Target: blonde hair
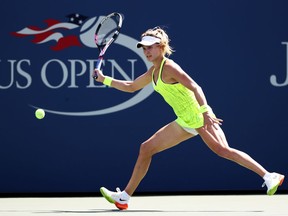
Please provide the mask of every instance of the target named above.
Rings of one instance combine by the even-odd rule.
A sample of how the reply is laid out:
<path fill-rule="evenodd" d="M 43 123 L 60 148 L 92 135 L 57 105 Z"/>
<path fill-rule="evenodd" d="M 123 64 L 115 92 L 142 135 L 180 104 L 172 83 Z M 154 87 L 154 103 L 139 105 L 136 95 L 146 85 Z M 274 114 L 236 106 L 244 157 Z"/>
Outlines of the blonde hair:
<path fill-rule="evenodd" d="M 170 45 L 169 44 L 170 40 L 167 34 L 161 27 L 158 26 L 152 29 L 149 29 L 142 34 L 141 37 L 142 39 L 145 36 L 150 36 L 155 37 L 160 39 L 160 45 L 163 49 L 164 55 L 170 56 L 174 51 Z"/>

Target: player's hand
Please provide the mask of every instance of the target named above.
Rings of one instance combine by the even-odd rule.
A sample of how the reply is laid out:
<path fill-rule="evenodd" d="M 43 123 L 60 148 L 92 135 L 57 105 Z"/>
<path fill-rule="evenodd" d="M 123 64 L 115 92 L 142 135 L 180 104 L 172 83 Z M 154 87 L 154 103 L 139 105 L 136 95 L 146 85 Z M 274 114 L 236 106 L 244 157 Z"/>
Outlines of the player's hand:
<path fill-rule="evenodd" d="M 105 77 L 104 76 L 102 71 L 98 69 L 94 69 L 93 74 L 92 72 L 92 77 L 93 77 L 95 81 L 99 82 L 103 82 Z M 98 78 L 95 78 L 96 77 Z"/>
<path fill-rule="evenodd" d="M 217 129 L 217 125 L 222 125 L 223 120 L 216 117 L 213 113 L 209 112 L 205 112 L 204 114 L 203 112 L 204 120 L 204 128 L 207 129 L 209 127 L 215 127 L 213 128 Z"/>

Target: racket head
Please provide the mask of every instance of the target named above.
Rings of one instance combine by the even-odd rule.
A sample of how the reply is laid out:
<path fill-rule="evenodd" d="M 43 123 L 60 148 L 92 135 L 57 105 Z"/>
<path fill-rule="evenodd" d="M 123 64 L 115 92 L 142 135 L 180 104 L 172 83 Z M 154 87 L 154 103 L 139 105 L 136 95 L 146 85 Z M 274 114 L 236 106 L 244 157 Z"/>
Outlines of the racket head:
<path fill-rule="evenodd" d="M 119 13 L 115 12 L 113 12 L 102 19 L 95 32 L 95 38 L 94 36 L 95 42 L 95 43 L 100 50 L 107 45 L 109 45 L 115 40 L 116 40 L 120 32 L 120 30 L 122 26 L 123 19 L 123 15 Z"/>

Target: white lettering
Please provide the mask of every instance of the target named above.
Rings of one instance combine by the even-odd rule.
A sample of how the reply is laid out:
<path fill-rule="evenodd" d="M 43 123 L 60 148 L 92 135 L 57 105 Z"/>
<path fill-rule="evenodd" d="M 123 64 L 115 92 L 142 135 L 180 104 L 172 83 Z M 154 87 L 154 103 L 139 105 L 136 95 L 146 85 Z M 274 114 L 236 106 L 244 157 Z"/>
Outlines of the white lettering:
<path fill-rule="evenodd" d="M 68 70 L 65 64 L 61 61 L 57 59 L 52 59 L 48 61 L 43 65 L 41 72 L 41 77 L 44 84 L 48 87 L 52 89 L 56 89 L 62 87 L 68 78 Z M 61 82 L 57 85 L 53 85 L 48 82 L 47 75 L 47 68 L 50 63 L 52 63 L 55 62 L 60 66 L 62 74 L 63 74 Z M 55 78 L 56 77 L 54 74 L 53 78 L 54 78 L 53 80 L 55 80 Z M 51 72 L 55 72 L 57 71 L 53 71 Z"/>
<path fill-rule="evenodd" d="M 288 43 L 288 42 L 283 42 L 280 44 L 284 44 L 286 47 L 286 79 L 283 83 L 279 83 L 278 84 L 276 75 L 271 75 L 270 80 L 270 82 L 273 86 L 278 87 L 282 87 L 288 85 L 288 45 L 287 47 Z"/>
<path fill-rule="evenodd" d="M 112 77 L 115 77 L 115 69 L 120 73 L 125 80 L 134 80 L 134 63 L 138 60 L 134 59 L 134 60 L 131 59 L 127 61 L 131 62 L 131 76 L 128 75 L 119 65 L 115 60 L 106 60 L 111 63 L 111 71 Z"/>
<path fill-rule="evenodd" d="M 4 86 L 5 85 L 0 85 L 0 89 L 6 89 L 10 88 L 13 84 L 14 80 L 14 65 L 16 61 L 17 60 L 8 60 L 9 63 L 10 61 L 10 83 L 8 85 Z M 1 63 L 1 59 L 0 61 Z M 3 78 L 3 75 L 2 76 Z"/>
<path fill-rule="evenodd" d="M 40 77 L 44 85 L 50 89 L 69 88 L 108 88 L 101 83 L 96 82 L 91 77 L 97 61 L 96 59 L 88 59 L 84 60 L 78 59 L 67 59 L 67 61 L 63 61 L 59 59 L 52 59 L 48 60 L 39 68 L 32 67 L 32 63 L 30 59 L 23 59 L 19 60 L 7 60 L 6 65 L 0 59 L 1 71 L 1 80 L 0 89 L 8 89 L 14 86 L 20 89 L 28 89 L 32 84 L 32 77 L 39 74 L 35 73 L 31 74 L 27 72 L 29 67 L 33 71 L 40 71 Z M 107 71 L 107 75 L 114 77 L 120 74 L 121 79 L 128 80 L 135 80 L 135 64 L 138 59 L 128 59 L 125 64 L 129 67 L 128 71 L 120 66 L 114 59 L 108 59 L 103 62 L 103 69 Z M 4 70 L 4 66 L 9 68 Z"/>
<path fill-rule="evenodd" d="M 17 71 L 22 77 L 26 78 L 27 82 L 26 85 L 21 86 L 17 80 L 16 83 L 17 88 L 21 89 L 25 89 L 29 87 L 32 83 L 32 79 L 30 75 L 31 74 L 29 74 L 23 70 L 21 66 L 22 66 L 22 63 L 26 63 L 30 66 L 31 65 L 30 60 L 26 59 L 24 59 L 20 61 L 17 64 Z"/>
<path fill-rule="evenodd" d="M 85 72 L 87 68 L 86 64 L 84 64 L 86 63 L 80 60 L 68 60 L 71 64 L 71 84 L 67 87 L 70 88 L 78 88 L 78 86 L 76 84 L 76 76 L 82 76 Z M 80 73 L 76 73 L 76 63 L 80 63 L 81 67 L 81 71 Z"/>

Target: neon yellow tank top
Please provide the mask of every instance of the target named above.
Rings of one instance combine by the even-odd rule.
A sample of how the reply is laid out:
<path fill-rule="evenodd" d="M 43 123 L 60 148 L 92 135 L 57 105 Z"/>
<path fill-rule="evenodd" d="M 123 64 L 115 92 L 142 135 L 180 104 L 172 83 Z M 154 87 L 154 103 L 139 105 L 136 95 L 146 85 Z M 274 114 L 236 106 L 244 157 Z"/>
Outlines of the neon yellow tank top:
<path fill-rule="evenodd" d="M 163 66 L 167 58 L 164 58 L 161 63 L 158 76 L 157 83 L 154 82 L 154 75 L 155 67 L 152 73 L 152 81 L 154 90 L 160 94 L 164 99 L 172 108 L 177 117 L 176 121 L 181 127 L 195 128 L 203 127 L 204 123 L 203 115 L 200 111 L 200 107 L 197 101 L 193 92 L 184 86 L 180 83 L 169 84 L 162 82 L 162 74 Z"/>

